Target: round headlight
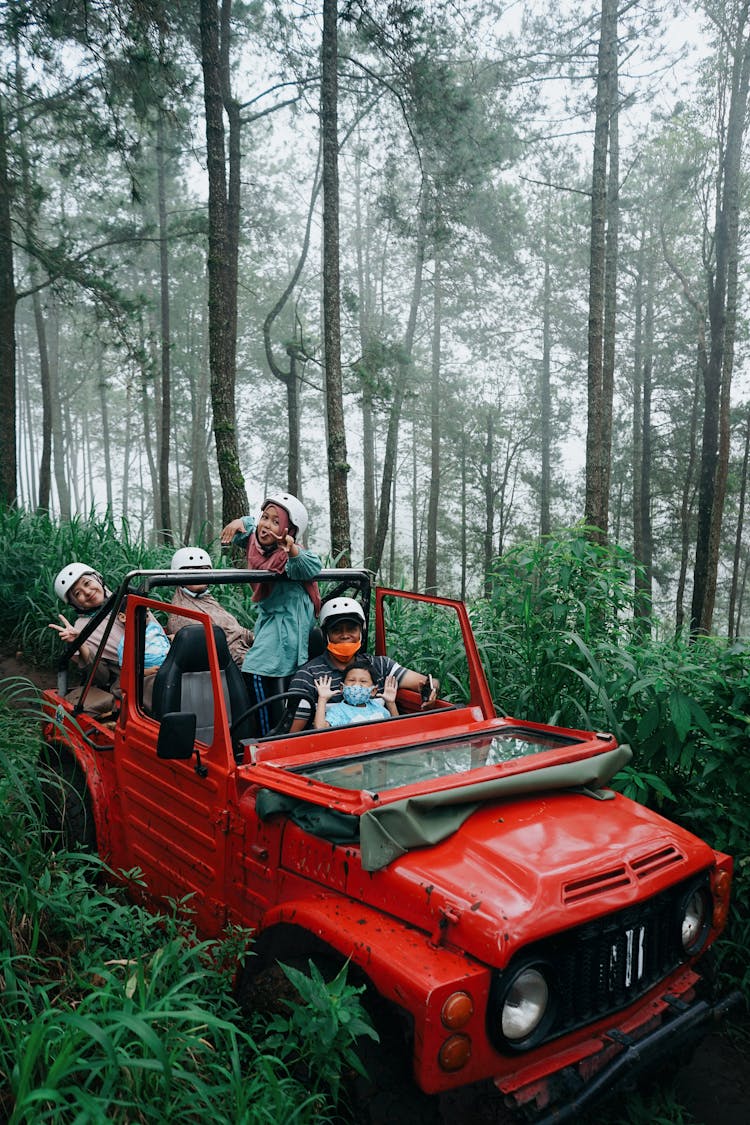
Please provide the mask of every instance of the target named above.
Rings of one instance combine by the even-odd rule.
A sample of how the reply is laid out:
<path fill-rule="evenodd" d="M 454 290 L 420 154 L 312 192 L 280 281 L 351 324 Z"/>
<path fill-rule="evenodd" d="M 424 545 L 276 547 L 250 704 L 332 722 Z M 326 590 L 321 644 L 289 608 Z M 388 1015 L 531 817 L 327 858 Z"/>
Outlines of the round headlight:
<path fill-rule="evenodd" d="M 506 992 L 501 1011 L 501 1028 L 503 1036 L 512 1043 L 521 1041 L 530 1036 L 538 1026 L 546 1013 L 549 1001 L 549 988 L 544 976 L 538 969 L 529 967 L 521 970 L 513 980 Z"/>
<path fill-rule="evenodd" d="M 706 889 L 701 887 L 692 891 L 684 903 L 681 925 L 681 938 L 684 951 L 689 955 L 694 955 L 701 950 L 707 938 L 710 926 L 711 912 L 711 906 Z"/>

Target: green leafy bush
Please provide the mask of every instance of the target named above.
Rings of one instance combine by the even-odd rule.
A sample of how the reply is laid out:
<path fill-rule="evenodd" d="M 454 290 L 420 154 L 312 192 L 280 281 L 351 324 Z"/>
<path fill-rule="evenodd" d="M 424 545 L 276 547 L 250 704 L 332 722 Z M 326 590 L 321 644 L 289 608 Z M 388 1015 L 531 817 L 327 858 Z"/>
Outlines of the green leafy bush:
<path fill-rule="evenodd" d="M 275 1014 L 268 1025 L 267 1046 L 290 1066 L 302 1064 L 310 1089 L 317 1093 L 321 1088 L 331 1090 L 334 1098 L 338 1097 L 344 1067 L 349 1067 L 366 1077 L 356 1049 L 357 1040 L 364 1035 L 378 1041 L 378 1037 L 359 999 L 366 986 L 354 986 L 347 981 L 348 963 L 344 964 L 332 980 L 327 981 L 314 961 L 309 959 L 307 972 L 292 965 L 280 964 L 281 968 L 303 1002 L 302 1004 L 286 999 L 282 1002 L 290 1009 L 289 1015 Z"/>
<path fill-rule="evenodd" d="M 538 543 L 518 545 L 495 561 L 492 576 L 492 594 L 487 602 L 476 607 L 478 641 L 491 666 L 496 701 L 504 712 L 516 717 L 575 726 L 580 714 L 579 702 L 583 685 L 575 672 L 589 670 L 589 654 L 600 641 L 627 643 L 632 631 L 634 565 L 630 556 L 620 547 L 598 545 L 588 540 L 583 527 L 545 539 Z"/>

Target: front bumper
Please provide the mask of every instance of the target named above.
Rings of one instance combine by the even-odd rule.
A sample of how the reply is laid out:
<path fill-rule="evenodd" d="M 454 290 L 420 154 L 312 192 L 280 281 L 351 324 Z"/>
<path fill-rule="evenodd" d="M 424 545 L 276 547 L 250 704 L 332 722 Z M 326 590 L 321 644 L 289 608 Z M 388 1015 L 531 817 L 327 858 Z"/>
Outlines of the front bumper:
<path fill-rule="evenodd" d="M 635 1040 L 614 1030 L 610 1034 L 610 1039 L 621 1048 L 614 1057 L 608 1059 L 609 1051 L 602 1052 L 604 1063 L 591 1077 L 586 1078 L 579 1067 L 573 1066 L 553 1077 L 554 1089 L 544 1091 L 551 1102 L 563 1098 L 563 1103 L 534 1119 L 536 1125 L 558 1125 L 578 1118 L 581 1113 L 603 1097 L 611 1094 L 620 1086 L 652 1070 L 666 1057 L 674 1057 L 699 1041 L 711 1025 L 720 1021 L 732 1010 L 745 1002 L 742 992 L 736 991 L 716 1002 L 698 1001 L 688 1006 L 678 1001 L 674 1005 L 674 1015 L 670 1015 L 660 1026 Z M 587 1060 L 586 1070 L 591 1074 L 593 1060 Z"/>

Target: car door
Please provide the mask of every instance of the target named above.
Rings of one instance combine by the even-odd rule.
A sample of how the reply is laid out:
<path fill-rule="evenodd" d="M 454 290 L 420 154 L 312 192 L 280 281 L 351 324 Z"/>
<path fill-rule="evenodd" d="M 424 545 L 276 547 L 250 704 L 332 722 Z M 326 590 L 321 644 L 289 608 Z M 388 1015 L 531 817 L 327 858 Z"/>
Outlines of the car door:
<path fill-rule="evenodd" d="M 138 683 L 137 607 L 141 600 L 136 598 L 131 623 L 129 604 L 122 674 L 123 709 L 118 726 L 115 751 L 122 820 L 119 835 L 123 842 L 121 858 L 129 868 L 138 867 L 142 873 L 145 893 L 149 898 L 185 900 L 202 935 L 218 935 L 225 923 L 224 885 L 228 826 L 227 794 L 228 776 L 234 765 L 226 709 L 211 630 L 207 630 L 207 645 L 214 712 L 211 741 L 196 740 L 189 760 L 166 760 L 156 755 L 161 723 L 147 712 Z"/>

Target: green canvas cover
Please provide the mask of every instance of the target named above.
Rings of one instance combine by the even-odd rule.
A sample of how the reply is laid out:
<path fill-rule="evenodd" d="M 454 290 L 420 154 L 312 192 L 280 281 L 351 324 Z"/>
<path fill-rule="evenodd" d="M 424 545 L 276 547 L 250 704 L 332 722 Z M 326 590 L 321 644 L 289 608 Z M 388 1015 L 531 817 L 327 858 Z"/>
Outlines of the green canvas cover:
<path fill-rule="evenodd" d="M 377 871 L 414 848 L 434 845 L 455 832 L 482 803 L 536 792 L 577 789 L 604 800 L 614 795 L 603 787 L 633 758 L 630 746 L 623 745 L 580 761 L 545 767 L 474 784 L 407 798 L 371 809 L 357 817 L 268 790 L 260 790 L 256 803 L 257 814 L 263 819 L 278 813 L 285 813 L 303 829 L 337 844 L 353 844 L 359 842 L 363 870 Z"/>

